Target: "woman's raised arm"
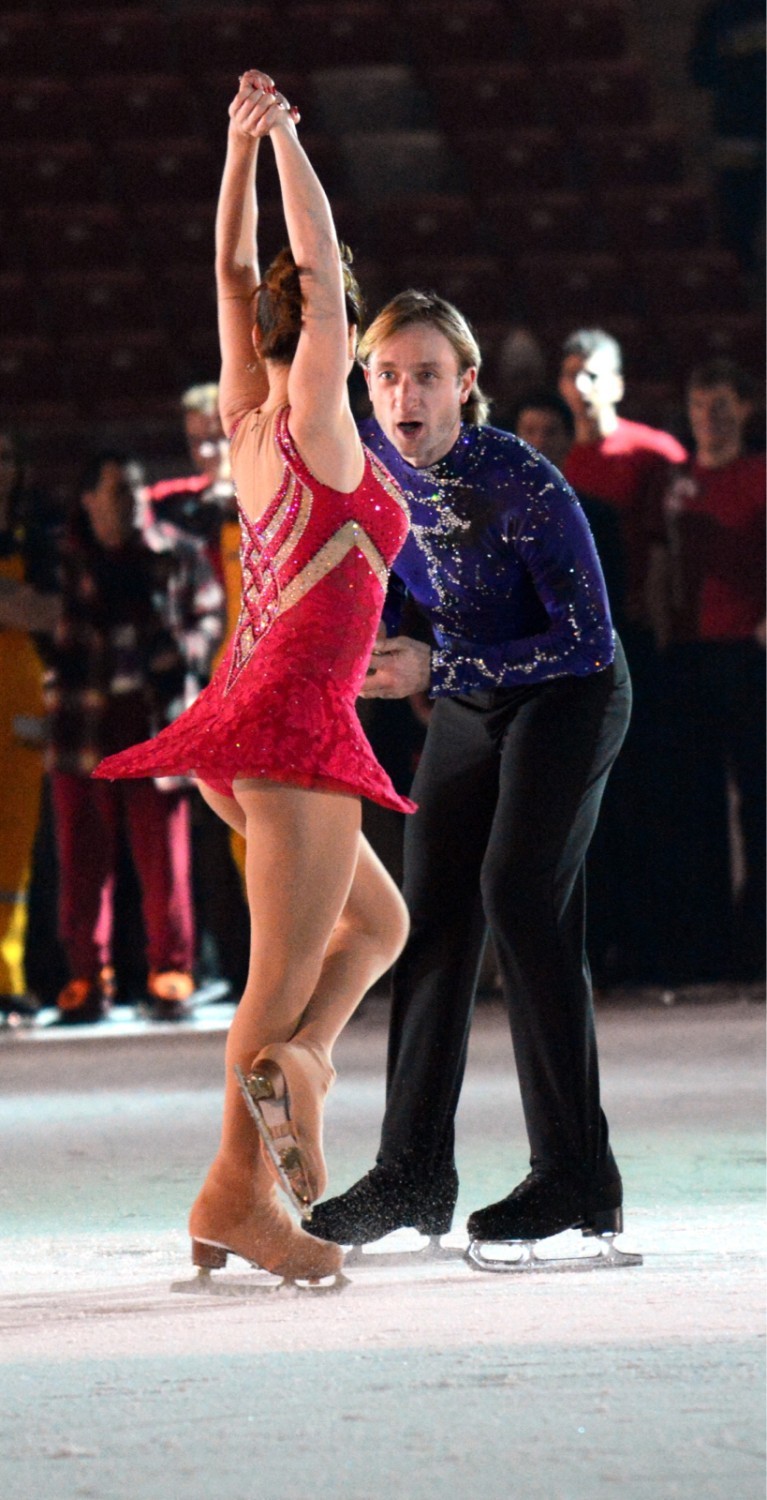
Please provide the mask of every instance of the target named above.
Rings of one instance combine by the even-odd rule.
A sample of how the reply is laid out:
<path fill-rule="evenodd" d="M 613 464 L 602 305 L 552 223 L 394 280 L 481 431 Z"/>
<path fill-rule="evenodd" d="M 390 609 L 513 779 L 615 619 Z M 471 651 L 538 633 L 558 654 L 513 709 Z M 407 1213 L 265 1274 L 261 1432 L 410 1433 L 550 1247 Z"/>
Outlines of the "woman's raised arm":
<path fill-rule="evenodd" d="M 222 424 L 227 436 L 237 419 L 263 402 L 269 390 L 265 367 L 258 358 L 252 342 L 255 291 L 259 281 L 256 234 L 257 229 L 256 166 L 260 140 L 279 110 L 286 114 L 287 106 L 281 95 L 276 95 L 269 75 L 252 70 L 240 79 L 240 88 L 229 109 L 227 150 L 218 203 L 216 222 L 216 257 L 215 262 L 221 366 L 219 401 Z"/>
<path fill-rule="evenodd" d="M 297 444 L 318 477 L 333 475 L 338 488 L 353 488 L 361 476 L 362 450 L 348 403 L 347 382 L 352 354 L 350 347 L 341 256 L 328 198 L 297 136 L 294 120 L 284 113 L 276 118 L 270 132 L 280 180 L 283 207 L 291 250 L 300 276 L 303 305 L 301 335 L 289 374 L 290 426 Z"/>

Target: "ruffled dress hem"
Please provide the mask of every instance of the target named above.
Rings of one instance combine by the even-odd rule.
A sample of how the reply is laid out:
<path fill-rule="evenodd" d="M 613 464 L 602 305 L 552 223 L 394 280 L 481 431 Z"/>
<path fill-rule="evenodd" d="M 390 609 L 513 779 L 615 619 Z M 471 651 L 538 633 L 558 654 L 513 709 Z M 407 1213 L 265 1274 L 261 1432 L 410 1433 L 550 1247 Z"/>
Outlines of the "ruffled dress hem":
<path fill-rule="evenodd" d="M 294 785 L 309 790 L 319 790 L 341 795 L 364 798 L 393 811 L 411 813 L 417 811 L 417 804 L 407 797 L 401 796 L 392 789 L 392 793 L 362 788 L 357 784 L 319 773 L 315 774 L 297 770 L 283 773 L 276 771 L 250 773 L 240 770 L 232 780 L 195 769 L 181 768 L 178 763 L 130 768 L 117 765 L 130 752 L 120 752 L 116 755 L 105 758 L 91 774 L 95 779 L 139 779 L 149 775 L 156 778 L 171 777 L 185 777 L 202 781 L 213 790 L 229 797 L 233 797 L 233 780 L 246 780 L 281 785 Z"/>

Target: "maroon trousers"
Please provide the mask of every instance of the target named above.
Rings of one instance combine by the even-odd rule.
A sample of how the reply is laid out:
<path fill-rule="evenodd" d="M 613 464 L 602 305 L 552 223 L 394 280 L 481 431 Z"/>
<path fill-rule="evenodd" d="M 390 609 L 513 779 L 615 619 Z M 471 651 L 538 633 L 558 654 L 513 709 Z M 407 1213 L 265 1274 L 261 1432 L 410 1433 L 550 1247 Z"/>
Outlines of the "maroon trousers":
<path fill-rule="evenodd" d="M 96 979 L 102 966 L 110 962 L 119 825 L 123 820 L 141 890 L 148 963 L 150 970 L 192 970 L 194 955 L 194 923 L 192 897 L 189 799 L 185 792 L 161 793 L 150 779 L 109 782 L 62 772 L 53 772 L 52 789 L 59 862 L 59 920 L 60 936 L 73 978 Z"/>

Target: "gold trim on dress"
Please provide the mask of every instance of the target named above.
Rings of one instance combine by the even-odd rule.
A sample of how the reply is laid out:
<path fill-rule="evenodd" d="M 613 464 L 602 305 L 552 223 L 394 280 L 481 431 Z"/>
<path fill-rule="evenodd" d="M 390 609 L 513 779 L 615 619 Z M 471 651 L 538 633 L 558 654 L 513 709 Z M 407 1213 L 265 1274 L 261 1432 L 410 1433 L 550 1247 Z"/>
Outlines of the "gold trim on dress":
<path fill-rule="evenodd" d="M 242 602 L 224 696 L 228 693 L 254 651 L 279 617 L 305 597 L 312 588 L 342 563 L 355 548 L 364 557 L 385 594 L 388 577 L 387 564 L 364 527 L 357 520 L 346 520 L 284 588 L 280 581 L 309 523 L 315 499 L 311 487 L 306 483 L 294 459 L 303 463 L 287 426 L 287 408 L 283 407 L 276 414 L 273 437 L 285 464 L 284 494 L 278 489 L 271 503 L 277 507 L 263 530 L 241 508 L 241 558 L 243 585 Z M 409 520 L 408 506 L 400 487 L 374 453 L 364 448 L 371 475 Z M 279 540 L 283 527 L 286 535 Z"/>
<path fill-rule="evenodd" d="M 298 494 L 298 510 L 291 529 L 288 535 L 276 553 L 274 559 L 274 567 L 278 569 L 284 565 L 300 541 L 308 523 L 312 509 L 313 499 L 311 490 L 293 474 L 290 496 L 291 501 Z"/>
<path fill-rule="evenodd" d="M 281 613 L 293 606 L 345 559 L 348 554 L 356 547 L 364 556 L 381 586 L 385 590 L 388 577 L 388 570 L 382 557 L 365 530 L 358 522 L 349 520 L 327 540 L 313 557 L 281 592 Z"/>

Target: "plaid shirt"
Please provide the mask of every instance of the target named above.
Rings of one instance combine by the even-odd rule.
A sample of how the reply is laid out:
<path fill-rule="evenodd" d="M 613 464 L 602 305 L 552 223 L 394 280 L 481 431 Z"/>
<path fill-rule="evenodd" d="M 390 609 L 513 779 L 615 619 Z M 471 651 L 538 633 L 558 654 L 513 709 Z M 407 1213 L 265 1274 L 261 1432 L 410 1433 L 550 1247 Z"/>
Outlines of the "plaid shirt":
<path fill-rule="evenodd" d="M 156 733 L 188 706 L 209 676 L 212 659 L 225 629 L 223 592 L 202 545 L 165 523 L 156 523 L 143 532 L 135 530 L 120 549 L 105 549 L 94 540 L 68 535 L 61 544 L 59 578 L 62 601 L 62 616 L 47 650 L 46 701 L 48 713 L 48 768 L 87 776 L 104 756 Z"/>

